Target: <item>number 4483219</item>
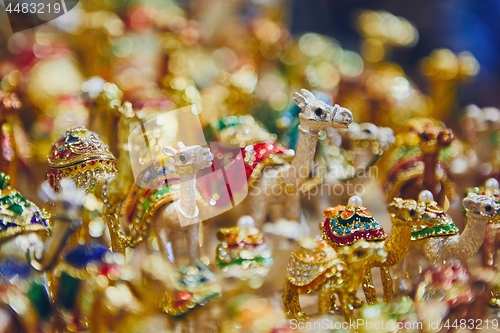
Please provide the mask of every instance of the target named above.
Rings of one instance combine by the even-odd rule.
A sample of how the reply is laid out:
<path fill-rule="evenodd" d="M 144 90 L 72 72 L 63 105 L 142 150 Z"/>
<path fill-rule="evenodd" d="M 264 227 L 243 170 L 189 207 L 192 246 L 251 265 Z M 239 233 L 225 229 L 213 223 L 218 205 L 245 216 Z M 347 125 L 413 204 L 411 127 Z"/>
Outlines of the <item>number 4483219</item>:
<path fill-rule="evenodd" d="M 58 14 L 61 10 L 61 5 L 58 3 L 53 3 L 47 2 L 49 3 L 17 3 L 14 7 L 12 3 L 7 4 L 6 11 L 9 13 L 15 12 L 16 13 L 28 13 L 33 14 L 54 13 Z"/>

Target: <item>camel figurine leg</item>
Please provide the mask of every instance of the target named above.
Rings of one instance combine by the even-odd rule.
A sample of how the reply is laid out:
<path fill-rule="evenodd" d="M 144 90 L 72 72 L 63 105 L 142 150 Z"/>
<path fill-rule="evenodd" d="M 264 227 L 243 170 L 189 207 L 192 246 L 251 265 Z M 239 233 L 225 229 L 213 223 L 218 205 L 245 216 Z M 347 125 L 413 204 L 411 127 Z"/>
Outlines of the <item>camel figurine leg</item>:
<path fill-rule="evenodd" d="M 266 221 L 268 210 L 268 204 L 264 195 L 257 196 L 256 194 L 250 193 L 248 195 L 253 197 L 249 200 L 249 204 L 246 208 L 247 210 L 247 214 L 254 218 L 255 226 L 260 230 Z"/>
<path fill-rule="evenodd" d="M 191 225 L 184 227 L 187 228 L 185 238 L 186 236 L 186 243 L 188 246 L 188 253 L 191 264 L 193 264 L 198 260 L 200 259 L 200 250 L 199 233 L 199 229 L 200 227 L 198 222 Z"/>
<path fill-rule="evenodd" d="M 354 307 L 350 303 L 351 295 L 348 293 L 339 293 L 338 296 L 340 303 L 341 308 L 345 319 L 348 323 L 349 324 L 353 322 L 355 322 L 354 311 Z M 360 332 L 355 327 L 354 332 L 356 333 Z"/>
<path fill-rule="evenodd" d="M 376 291 L 373 282 L 372 278 L 371 269 L 366 269 L 364 273 L 363 283 L 362 285 L 366 300 L 368 304 L 376 304 L 377 302 Z"/>
<path fill-rule="evenodd" d="M 318 309 L 321 314 L 326 314 L 332 312 L 336 312 L 339 310 L 338 307 L 335 302 L 336 301 L 336 297 L 329 287 L 328 283 L 324 283 L 320 288 L 318 291 Z"/>
<path fill-rule="evenodd" d="M 298 194 L 294 194 L 289 196 L 285 202 L 284 206 L 285 206 L 284 216 L 286 220 L 291 220 L 299 222 L 301 221 L 301 210 L 300 197 Z"/>
<path fill-rule="evenodd" d="M 286 280 L 283 294 L 283 298 L 282 296 L 283 301 L 285 314 L 287 318 L 292 319 L 303 320 L 307 320 L 308 316 L 302 311 L 299 299 L 299 294 L 291 289 L 290 283 Z"/>
<path fill-rule="evenodd" d="M 383 299 L 385 303 L 388 303 L 392 301 L 394 296 L 393 283 L 393 282 L 392 278 L 390 274 L 389 267 L 384 266 L 380 268 L 383 287 Z"/>

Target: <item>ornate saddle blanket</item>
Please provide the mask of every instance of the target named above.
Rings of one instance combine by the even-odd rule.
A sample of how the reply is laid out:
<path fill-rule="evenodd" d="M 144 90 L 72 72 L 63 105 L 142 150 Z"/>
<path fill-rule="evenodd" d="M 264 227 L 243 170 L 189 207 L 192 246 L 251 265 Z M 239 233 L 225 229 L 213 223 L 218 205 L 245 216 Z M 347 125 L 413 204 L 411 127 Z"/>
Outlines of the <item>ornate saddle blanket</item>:
<path fill-rule="evenodd" d="M 39 209 L 36 205 L 22 196 L 16 189 L 11 189 L 8 185 L 8 176 L 0 172 L 0 178 L 4 179 L 0 182 L 0 243 L 18 235 L 31 232 L 39 232 L 45 237 L 49 232 L 50 228 L 49 221 L 49 214 L 43 210 Z"/>
<path fill-rule="evenodd" d="M 422 216 L 421 223 L 420 225 L 414 225 L 412 228 L 411 240 L 418 240 L 436 236 L 449 236 L 458 234 L 459 231 L 450 216 L 446 214 L 442 208 L 434 201 L 425 204 L 425 210 Z"/>
<path fill-rule="evenodd" d="M 325 211 L 325 220 L 319 225 L 322 232 L 322 237 L 334 247 L 340 246 L 351 245 L 356 241 L 362 239 L 369 241 L 378 241 L 386 239 L 387 235 L 378 221 L 374 219 L 371 213 L 365 207 L 347 207 L 340 205 Z"/>
<path fill-rule="evenodd" d="M 422 155 L 419 147 L 401 147 L 392 153 L 392 159 L 395 159 L 394 163 L 387 172 L 383 181 L 382 185 L 387 197 L 392 198 L 397 197 L 402 185 L 407 181 L 418 177 L 422 175 L 424 171 L 424 164 Z M 453 183 L 452 174 L 445 162 L 438 162 L 438 172 L 436 172 L 436 176 L 445 186 L 446 196 L 452 201 L 455 195 L 453 188 Z"/>
<path fill-rule="evenodd" d="M 174 289 L 168 289 L 162 298 L 161 306 L 166 313 L 174 317 L 181 317 L 189 313 L 198 307 L 206 305 L 208 302 L 221 296 L 221 290 L 219 285 L 217 284 L 215 275 L 204 262 L 199 261 L 194 264 L 181 267 L 176 271 L 172 272 L 171 278 Z"/>
<path fill-rule="evenodd" d="M 177 178 L 168 178 L 166 169 L 162 169 L 157 172 L 152 172 L 151 168 L 144 171 L 138 178 L 139 187 L 136 182 L 128 194 L 122 209 L 122 214 L 125 214 L 129 223 L 137 224 L 146 229 L 152 217 L 161 206 L 172 202 L 180 198 L 180 180 Z M 204 204 L 207 198 L 211 198 L 208 189 L 197 185 L 197 202 Z"/>
<path fill-rule="evenodd" d="M 262 232 L 256 228 L 244 229 L 237 227 L 219 229 L 218 238 L 221 242 L 216 249 L 216 263 L 221 269 L 233 265 L 237 265 L 244 269 L 252 267 L 272 266 L 273 260 L 271 250 L 266 244 Z"/>
<path fill-rule="evenodd" d="M 345 264 L 338 256 L 335 250 L 328 245 L 325 241 L 314 239 L 304 239 L 301 243 L 301 247 L 296 251 L 292 252 L 288 263 L 287 274 L 287 279 L 297 290 L 304 291 L 315 290 L 318 285 L 322 283 L 338 270 L 340 266 Z"/>

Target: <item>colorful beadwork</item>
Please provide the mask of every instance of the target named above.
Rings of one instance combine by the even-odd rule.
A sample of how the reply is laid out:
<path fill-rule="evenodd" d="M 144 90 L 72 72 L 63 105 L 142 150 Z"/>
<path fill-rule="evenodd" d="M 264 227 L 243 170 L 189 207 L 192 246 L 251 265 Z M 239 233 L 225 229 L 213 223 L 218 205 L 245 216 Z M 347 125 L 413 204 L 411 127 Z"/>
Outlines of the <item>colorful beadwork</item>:
<path fill-rule="evenodd" d="M 387 235 L 378 221 L 374 219 L 370 212 L 364 207 L 352 207 L 338 206 L 331 209 L 325 210 L 325 220 L 320 225 L 324 239 L 334 246 L 340 246 L 351 245 L 356 241 L 362 239 L 369 241 L 377 241 L 386 239 Z"/>
<path fill-rule="evenodd" d="M 426 205 L 425 210 L 422 216 L 420 225 L 414 226 L 412 228 L 412 240 L 418 240 L 436 236 L 445 236 L 456 235 L 459 231 L 450 216 L 446 214 L 442 208 L 434 201 L 427 203 L 420 203 Z"/>
<path fill-rule="evenodd" d="M 48 220 L 49 214 L 43 210 L 39 209 L 35 204 L 25 198 L 16 190 L 10 188 L 9 180 L 10 178 L 6 175 L 0 172 L 0 242 L 9 239 L 14 236 L 30 232 L 39 232 L 43 237 L 49 233 L 50 227 Z"/>
<path fill-rule="evenodd" d="M 267 267 L 273 265 L 273 259 L 270 248 L 265 243 L 262 232 L 255 228 L 250 228 L 250 230 L 242 229 L 238 227 L 220 229 L 218 236 L 222 242 L 217 246 L 216 253 L 216 262 L 219 267 L 223 269 L 230 266 L 235 265 L 244 269 L 256 267 Z"/>

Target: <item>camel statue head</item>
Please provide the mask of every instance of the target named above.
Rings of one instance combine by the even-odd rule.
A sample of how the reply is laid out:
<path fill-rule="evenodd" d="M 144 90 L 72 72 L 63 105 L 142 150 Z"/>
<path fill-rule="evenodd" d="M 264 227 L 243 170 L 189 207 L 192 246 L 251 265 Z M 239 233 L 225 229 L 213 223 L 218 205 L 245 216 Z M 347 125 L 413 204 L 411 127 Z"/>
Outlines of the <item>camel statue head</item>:
<path fill-rule="evenodd" d="M 454 136 L 452 130 L 448 128 L 439 127 L 435 126 L 427 126 L 424 131 L 419 134 L 421 141 L 421 148 L 424 153 L 433 153 L 437 152 L 441 148 L 446 147 L 451 145 L 452 141 L 454 140 Z"/>
<path fill-rule="evenodd" d="M 197 170 L 208 168 L 212 166 L 213 156 L 209 148 L 204 148 L 198 145 L 188 146 L 186 147 L 182 142 L 178 142 L 178 150 L 175 149 L 169 146 L 165 146 L 162 151 L 166 156 L 170 157 L 174 160 L 174 164 L 176 171 L 180 174 L 193 173 Z"/>
<path fill-rule="evenodd" d="M 494 199 L 489 196 L 481 195 L 470 193 L 467 197 L 463 199 L 463 205 L 469 218 L 474 217 L 479 220 L 484 221 L 484 225 L 494 219 L 498 219 L 498 217 L 500 210 L 500 205 L 495 202 Z"/>
<path fill-rule="evenodd" d="M 353 147 L 357 147 L 371 149 L 375 147 L 382 149 L 384 151 L 388 149 L 390 145 L 395 142 L 395 138 L 393 130 L 391 128 L 378 126 L 372 123 L 364 122 L 366 123 L 352 123 L 347 131 L 347 136 L 351 142 Z"/>
<path fill-rule="evenodd" d="M 393 221 L 396 220 L 405 225 L 409 225 L 411 226 L 421 219 L 422 215 L 425 210 L 425 205 L 420 205 L 416 200 L 410 199 L 394 198 L 392 202 L 388 206 L 388 210 L 390 214 Z"/>
<path fill-rule="evenodd" d="M 316 99 L 314 95 L 309 91 L 305 89 L 301 89 L 300 93 L 298 92 L 294 93 L 294 97 L 296 104 L 300 107 L 301 111 L 299 115 L 301 122 L 305 122 L 309 129 L 316 131 L 329 127 L 340 128 L 347 128 L 352 122 L 353 117 L 351 111 L 336 104 L 331 106 L 320 100 Z"/>

